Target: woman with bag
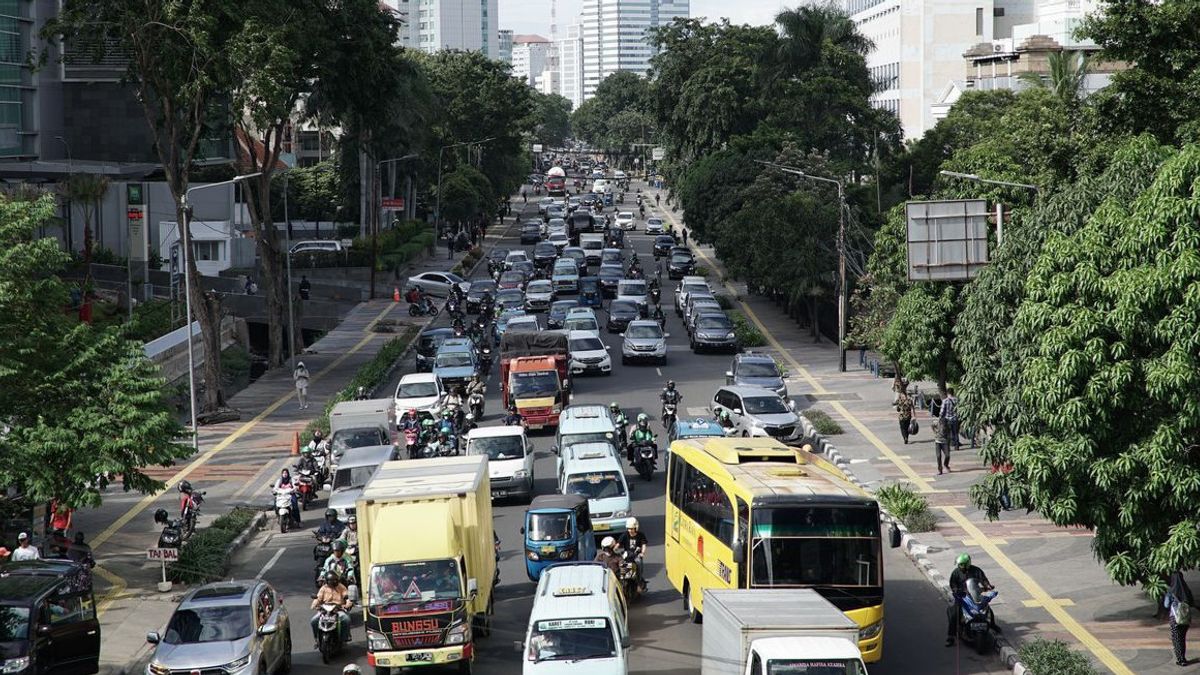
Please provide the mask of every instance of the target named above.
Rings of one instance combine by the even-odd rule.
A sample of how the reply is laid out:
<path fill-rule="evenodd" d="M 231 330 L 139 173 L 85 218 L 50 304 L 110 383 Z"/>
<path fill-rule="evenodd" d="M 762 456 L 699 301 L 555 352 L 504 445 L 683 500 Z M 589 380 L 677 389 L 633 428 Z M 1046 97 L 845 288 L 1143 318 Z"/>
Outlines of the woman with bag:
<path fill-rule="evenodd" d="M 1180 571 L 1172 574 L 1169 580 L 1167 593 L 1164 599 L 1163 605 L 1168 611 L 1171 641 L 1177 666 L 1185 666 L 1189 664 L 1186 658 L 1186 636 L 1190 623 L 1190 611 L 1194 602 L 1192 594 Z"/>
<path fill-rule="evenodd" d="M 913 418 L 914 410 L 914 405 L 912 400 L 908 395 L 906 391 L 898 391 L 895 406 L 898 412 L 898 418 L 900 430 L 905 444 L 908 444 L 910 434 L 916 433 L 916 423 Z"/>

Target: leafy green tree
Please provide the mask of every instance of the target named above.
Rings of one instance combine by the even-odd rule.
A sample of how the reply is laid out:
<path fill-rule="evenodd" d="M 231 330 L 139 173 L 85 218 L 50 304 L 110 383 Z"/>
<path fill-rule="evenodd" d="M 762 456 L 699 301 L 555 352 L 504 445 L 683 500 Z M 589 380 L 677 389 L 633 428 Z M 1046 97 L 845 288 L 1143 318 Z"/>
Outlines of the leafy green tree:
<path fill-rule="evenodd" d="M 851 299 L 852 312 L 847 333 L 847 344 L 864 346 L 877 350 L 882 350 L 886 331 L 894 316 L 901 299 L 909 288 L 907 276 L 907 229 L 904 205 L 898 205 L 889 211 L 882 227 L 875 233 L 874 246 L 863 277 L 859 279 Z M 897 353 L 885 354 L 895 361 L 898 357 Z"/>
<path fill-rule="evenodd" d="M 630 71 L 617 71 L 600 82 L 593 97 L 581 105 L 572 115 L 571 124 L 576 136 L 595 146 L 604 148 L 614 157 L 618 166 L 624 165 L 624 159 L 631 151 L 634 144 L 648 142 L 655 134 L 654 118 L 647 113 L 649 85 L 646 79 Z"/>
<path fill-rule="evenodd" d="M 56 209 L 49 196 L 34 202 L 0 198 L 0 404 L 6 429 L 0 436 L 0 482 L 34 501 L 60 500 L 71 507 L 96 506 L 102 501 L 96 476 L 122 474 L 125 489 L 150 494 L 162 485 L 144 472 L 144 466 L 167 465 L 190 454 L 190 446 L 176 442 L 183 433 L 163 395 L 164 383 L 156 367 L 145 358 L 140 343 L 124 338 L 121 327 L 100 328 L 75 322 L 62 309 L 69 304 L 67 284 L 56 275 L 69 260 L 54 238 L 35 238 L 35 233 L 52 219 Z"/>
<path fill-rule="evenodd" d="M 491 202 L 485 202 L 485 195 L 481 193 L 478 184 L 468 172 L 474 171 L 476 175 L 483 175 L 467 167 L 460 168 L 444 176 L 442 183 L 441 208 L 441 217 L 445 222 L 454 223 L 464 223 L 484 212 L 485 207 L 489 206 Z"/>
<path fill-rule="evenodd" d="M 883 353 L 895 361 L 907 379 L 928 379 L 936 382 L 940 393 L 945 394 L 949 383 L 957 381 L 961 374 L 961 364 L 952 346 L 953 332 L 960 307 L 961 286 L 949 283 L 919 282 L 912 285 L 900 298 L 894 314 L 883 333 L 880 348 Z"/>
<path fill-rule="evenodd" d="M 1049 74 L 1044 78 L 1041 74 L 1027 71 L 1020 74 L 1020 80 L 1034 87 L 1049 89 L 1068 105 L 1077 105 L 1084 96 L 1086 78 L 1090 70 L 1090 56 L 1088 52 L 1074 50 L 1054 52 L 1048 55 Z"/>
<path fill-rule="evenodd" d="M 535 106 L 535 126 L 533 132 L 533 137 L 535 141 L 549 147 L 561 147 L 571 132 L 570 118 L 572 105 L 571 101 L 560 95 L 554 94 L 547 95 L 534 92 Z"/>

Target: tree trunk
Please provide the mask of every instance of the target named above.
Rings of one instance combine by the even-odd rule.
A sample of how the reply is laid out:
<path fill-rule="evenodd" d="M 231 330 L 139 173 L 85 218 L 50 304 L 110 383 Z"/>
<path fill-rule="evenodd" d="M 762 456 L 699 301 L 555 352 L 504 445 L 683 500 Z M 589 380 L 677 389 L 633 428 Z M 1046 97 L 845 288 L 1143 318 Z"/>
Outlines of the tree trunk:
<path fill-rule="evenodd" d="M 257 218 L 251 217 L 257 232 L 256 247 L 262 266 L 262 283 L 266 300 L 266 311 L 268 327 L 268 365 L 272 368 L 282 365 L 285 359 L 284 342 L 284 327 L 286 322 L 287 294 L 286 266 L 281 250 L 278 231 L 274 224 L 270 208 L 270 175 L 265 174 L 254 179 L 257 185 L 256 196 L 258 204 Z"/>
<path fill-rule="evenodd" d="M 191 289 L 190 297 L 195 321 L 199 323 L 201 339 L 205 354 L 203 361 L 204 398 L 197 413 L 215 411 L 224 406 L 224 401 L 221 383 L 219 324 L 220 316 L 220 299 L 214 294 L 205 292 L 202 286 L 202 278 L 198 271 L 191 243 L 190 227 L 182 227 L 185 220 L 183 210 L 180 205 L 181 198 L 176 198 L 176 210 L 181 238 L 181 246 L 186 257 L 187 263 L 185 270 Z"/>
<path fill-rule="evenodd" d="M 85 277 L 84 282 L 85 288 L 92 278 L 92 246 L 93 248 L 91 221 L 90 204 L 85 203 L 84 208 L 83 252 L 83 261 Z"/>
<path fill-rule="evenodd" d="M 810 306 L 813 340 L 814 343 L 821 343 L 821 336 L 819 320 L 818 302 L 816 297 L 810 297 Z"/>

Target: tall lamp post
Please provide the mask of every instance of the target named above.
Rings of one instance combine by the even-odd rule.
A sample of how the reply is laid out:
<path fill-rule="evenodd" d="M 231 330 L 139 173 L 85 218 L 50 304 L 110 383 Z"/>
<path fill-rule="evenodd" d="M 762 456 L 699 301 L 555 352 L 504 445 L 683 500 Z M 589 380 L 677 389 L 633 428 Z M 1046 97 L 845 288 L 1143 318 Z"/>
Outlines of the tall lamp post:
<path fill-rule="evenodd" d="M 419 157 L 417 153 L 413 153 L 400 157 L 381 160 L 375 164 L 372 189 L 375 195 L 372 201 L 373 210 L 372 219 L 373 224 L 372 231 L 372 259 L 370 277 L 370 298 L 375 299 L 377 257 L 378 253 L 377 236 L 380 228 L 379 215 L 382 208 L 381 197 L 382 191 L 380 185 L 379 172 L 382 165 L 404 161 Z"/>
<path fill-rule="evenodd" d="M 181 243 L 185 285 L 185 297 L 188 350 L 188 372 L 192 437 L 193 452 L 199 452 L 195 376 L 194 378 L 194 345 L 192 325 L 191 280 L 189 264 L 191 242 L 190 227 L 192 216 L 192 209 L 189 199 L 192 192 L 235 184 L 251 178 L 259 176 L 261 171 L 249 174 L 239 175 L 232 179 L 220 182 L 189 187 L 182 196 L 181 207 L 183 218 L 181 233 Z"/>
<path fill-rule="evenodd" d="M 760 160 L 754 160 L 759 163 L 808 180 L 832 184 L 837 187 L 839 208 L 838 229 L 837 241 L 839 286 L 838 307 L 838 316 L 839 324 L 838 331 L 839 353 L 839 368 L 841 372 L 846 372 L 846 346 L 848 290 L 846 272 L 845 211 L 846 207 L 843 182 L 836 179 L 810 175 L 799 169 Z"/>
<path fill-rule="evenodd" d="M 438 163 L 438 168 L 437 191 L 435 209 L 435 229 L 434 236 L 435 247 L 437 238 L 441 231 L 441 211 L 440 211 L 442 191 L 442 182 L 443 154 L 446 149 L 451 149 L 456 147 L 467 146 L 486 143 L 494 139 L 494 137 L 489 137 L 484 139 L 473 141 L 461 142 L 443 146 L 439 148 Z"/>
<path fill-rule="evenodd" d="M 985 184 L 1026 189 L 1032 191 L 1036 200 L 1040 195 L 1040 188 L 1035 185 L 991 179 L 987 179 L 975 174 L 941 170 L 939 174 L 948 177 Z M 998 202 L 997 207 L 996 231 L 998 247 L 1002 242 L 1003 214 L 1003 205 Z"/>

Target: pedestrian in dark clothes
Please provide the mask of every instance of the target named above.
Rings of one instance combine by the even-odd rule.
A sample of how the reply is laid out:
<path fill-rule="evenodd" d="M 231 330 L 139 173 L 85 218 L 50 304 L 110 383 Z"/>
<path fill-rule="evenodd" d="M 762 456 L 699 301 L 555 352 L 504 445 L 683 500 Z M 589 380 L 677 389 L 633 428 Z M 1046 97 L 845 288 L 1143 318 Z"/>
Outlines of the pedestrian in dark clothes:
<path fill-rule="evenodd" d="M 688 241 L 688 232 L 685 228 L 681 228 L 681 230 L 683 245 L 687 247 Z"/>
<path fill-rule="evenodd" d="M 1168 610 L 1171 642 L 1177 666 L 1185 666 L 1189 664 L 1186 658 L 1186 637 L 1190 624 L 1190 611 L 1194 601 L 1191 591 L 1181 573 L 1177 571 L 1172 574 L 1169 580 L 1167 593 L 1164 599 L 1164 607 Z"/>
<path fill-rule="evenodd" d="M 900 430 L 904 443 L 908 445 L 914 410 L 914 406 L 912 400 L 905 390 L 898 393 L 895 406 L 898 412 L 898 420 Z"/>
<path fill-rule="evenodd" d="M 933 432 L 935 443 L 935 453 L 938 470 L 938 474 L 941 475 L 945 472 L 950 472 L 950 449 L 949 426 L 944 420 L 938 419 L 933 426 Z"/>

